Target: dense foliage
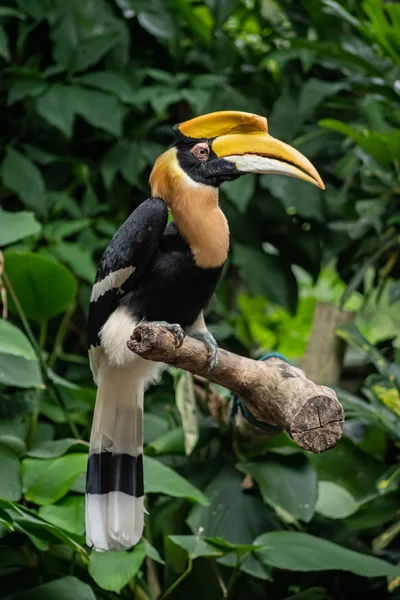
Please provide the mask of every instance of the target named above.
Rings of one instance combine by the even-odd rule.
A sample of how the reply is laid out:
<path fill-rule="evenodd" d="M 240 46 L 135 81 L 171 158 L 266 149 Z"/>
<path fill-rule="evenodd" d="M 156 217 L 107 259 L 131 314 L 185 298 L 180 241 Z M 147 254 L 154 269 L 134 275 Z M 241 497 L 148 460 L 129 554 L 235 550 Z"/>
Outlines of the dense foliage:
<path fill-rule="evenodd" d="M 92 600 L 96 598 L 175 598 L 298 599 L 397 597 L 400 580 L 398 447 L 400 442 L 400 207 L 400 5 L 373 0 L 280 0 L 11 0 L 0 5 L 1 128 L 0 273 L 4 317 L 0 320 L 0 599 Z M 268 115 L 271 134 L 294 145 L 313 161 L 327 185 L 326 193 L 290 178 L 248 176 L 224 187 L 220 201 L 231 225 L 232 241 L 228 267 L 206 316 L 220 345 L 257 358 L 267 349 L 279 350 L 296 362 L 303 356 L 317 300 L 357 310 L 356 324 L 340 327 L 337 333 L 351 345 L 350 359 L 362 368 L 350 390 L 336 389 L 347 411 L 346 434 L 338 448 L 316 457 L 299 450 L 284 433 L 249 446 L 241 443 L 225 418 L 229 411 L 229 395 L 217 386 L 204 387 L 190 375 L 168 369 L 161 384 L 148 393 L 145 409 L 145 461 L 148 516 L 143 541 L 130 552 L 97 554 L 84 547 L 84 478 L 95 393 L 86 356 L 86 321 L 88 301 L 96 263 L 112 235 L 133 208 L 149 195 L 148 174 L 154 160 L 172 141 L 171 125 L 196 114 L 230 108 Z"/>

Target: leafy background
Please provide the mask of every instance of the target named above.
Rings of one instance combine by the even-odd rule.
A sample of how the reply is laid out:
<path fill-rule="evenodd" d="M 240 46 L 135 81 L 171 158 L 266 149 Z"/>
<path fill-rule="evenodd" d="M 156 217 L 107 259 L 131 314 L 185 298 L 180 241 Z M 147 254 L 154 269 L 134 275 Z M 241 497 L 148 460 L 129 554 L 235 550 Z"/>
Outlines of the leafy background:
<path fill-rule="evenodd" d="M 1 194 L 0 199 L 1 295 L 5 307 L 0 324 L 0 598 L 9 600 L 155 598 L 262 598 L 306 600 L 400 597 L 399 497 L 400 387 L 399 176 L 400 162 L 400 5 L 378 0 L 303 0 L 85 0 L 3 0 L 0 7 Z M 271 134 L 294 145 L 313 161 L 326 183 L 326 193 L 290 178 L 249 176 L 223 188 L 221 202 L 231 227 L 232 245 L 225 276 L 206 316 L 220 345 L 255 358 L 274 348 L 298 364 L 304 355 L 316 305 L 322 302 L 356 311 L 354 324 L 341 326 L 335 333 L 349 345 L 340 381 L 333 382 L 347 413 L 345 436 L 336 449 L 317 457 L 299 450 L 286 435 L 257 437 L 257 444 L 243 444 L 229 424 L 229 395 L 216 385 L 205 386 L 187 374 L 168 369 L 161 384 L 148 393 L 145 416 L 147 521 L 143 541 L 130 552 L 97 554 L 84 547 L 84 478 L 95 393 L 86 356 L 86 320 L 89 295 L 97 261 L 115 231 L 136 205 L 149 196 L 148 175 L 153 162 L 172 140 L 171 125 L 197 114 L 222 109 L 248 110 L 268 116 Z M 194 418 L 189 421 L 182 405 L 192 405 Z"/>

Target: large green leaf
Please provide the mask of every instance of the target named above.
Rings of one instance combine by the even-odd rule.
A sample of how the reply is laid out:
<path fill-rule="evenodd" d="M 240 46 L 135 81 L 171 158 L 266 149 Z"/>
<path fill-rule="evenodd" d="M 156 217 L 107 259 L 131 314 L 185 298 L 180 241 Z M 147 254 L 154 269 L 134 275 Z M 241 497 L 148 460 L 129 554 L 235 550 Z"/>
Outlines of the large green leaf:
<path fill-rule="evenodd" d="M 298 456 L 277 460 L 270 460 L 257 463 L 238 464 L 240 471 L 250 474 L 257 482 L 264 500 L 277 510 L 280 515 L 286 520 L 300 519 L 307 522 L 311 520 L 317 499 L 317 476 L 315 471 L 304 457 Z"/>
<path fill-rule="evenodd" d="M 322 207 L 322 193 L 317 187 L 296 179 L 282 176 L 274 176 L 264 175 L 261 180 L 261 185 L 270 191 L 273 196 L 280 200 L 289 214 L 298 214 L 303 217 L 320 221 L 324 221 L 324 215 Z"/>
<path fill-rule="evenodd" d="M 252 197 L 255 191 L 256 185 L 256 175 L 247 175 L 244 177 L 240 177 L 235 181 L 227 183 L 222 188 L 225 194 L 242 214 L 245 212 Z"/>
<path fill-rule="evenodd" d="M 349 571 L 365 577 L 400 576 L 400 568 L 380 559 L 353 551 L 323 539 L 305 533 L 293 532 L 269 532 L 258 537 L 254 543 L 265 546 L 265 549 L 257 552 L 259 559 L 266 564 L 276 568 L 295 571 L 314 571 L 337 570 Z"/>
<path fill-rule="evenodd" d="M 3 319 L 0 319 L 0 383 L 23 388 L 40 386 L 42 383 L 41 373 L 37 358 L 29 341 L 25 335 L 15 326 L 11 323 Z M 21 378 L 21 372 L 25 374 Z"/>
<path fill-rule="evenodd" d="M 43 460 L 27 458 L 22 462 L 22 473 L 25 497 L 29 501 L 46 506 L 55 502 L 60 499 L 67 493 L 78 476 L 86 470 L 88 457 L 87 454 L 79 453 L 75 453 L 60 457 L 54 460 Z"/>
<path fill-rule="evenodd" d="M 358 510 L 360 505 L 348 491 L 343 487 L 338 485 L 334 482 L 328 481 L 320 481 L 318 488 L 318 500 L 316 506 L 316 512 L 328 518 L 335 519 L 342 519 L 347 517 L 354 513 Z"/>
<path fill-rule="evenodd" d="M 85 531 L 85 498 L 81 496 L 69 496 L 54 504 L 40 507 L 39 516 L 48 522 L 73 534 L 83 536 Z"/>
<path fill-rule="evenodd" d="M 34 253 L 10 250 L 5 255 L 5 269 L 21 305 L 27 317 L 38 320 L 48 319 L 64 311 L 74 299 L 77 289 L 76 281 L 68 269 L 56 261 Z M 15 310 L 11 297 L 9 296 L 10 307 Z"/>
<path fill-rule="evenodd" d="M 82 3 L 78 0 L 71 0 L 67 3 L 58 3 L 48 16 L 51 25 L 50 36 L 53 42 L 53 56 L 56 62 L 61 65 L 70 72 L 82 70 L 96 63 L 107 53 L 118 44 L 122 44 L 126 34 L 124 23 L 114 17 L 110 6 L 103 0 L 98 0 Z"/>
<path fill-rule="evenodd" d="M 73 438 L 63 438 L 65 439 L 53 440 L 44 440 L 41 444 L 35 445 L 28 451 L 27 455 L 31 457 L 44 459 L 57 458 L 67 453 L 76 452 L 83 452 L 88 449 L 88 443 L 81 440 L 77 440 Z"/>
<path fill-rule="evenodd" d="M 116 97 L 105 93 L 76 86 L 71 86 L 68 91 L 68 96 L 70 104 L 71 110 L 82 117 L 93 126 L 97 127 L 117 136 L 121 135 L 122 127 L 122 122 L 124 115 L 124 107 Z"/>
<path fill-rule="evenodd" d="M 175 497 L 187 499 L 205 506 L 209 504 L 206 496 L 190 483 L 170 468 L 155 459 L 145 456 L 144 459 L 145 481 L 145 493 L 159 493 Z"/>
<path fill-rule="evenodd" d="M 213 557 L 221 557 L 224 553 L 224 552 L 211 544 L 198 535 L 172 535 L 168 537 L 170 541 L 184 549 L 187 553 L 189 558 L 194 559 L 202 556 Z"/>
<path fill-rule="evenodd" d="M 18 101 L 27 97 L 35 97 L 43 93 L 47 86 L 47 83 L 41 78 L 36 75 L 32 75 L 22 75 L 14 79 L 8 91 L 8 105 L 11 105 Z"/>
<path fill-rule="evenodd" d="M 5 211 L 0 208 L 0 247 L 8 245 L 26 237 L 35 235 L 39 233 L 41 228 L 39 223 L 36 220 L 33 213 L 23 211 L 15 213 Z"/>
<path fill-rule="evenodd" d="M 331 129 L 353 140 L 358 145 L 375 158 L 385 164 L 390 164 L 391 161 L 399 160 L 400 154 L 400 131 L 395 129 L 383 132 L 379 131 L 372 131 L 368 129 L 358 129 L 338 120 L 332 119 L 325 119 L 319 122 L 321 126 Z"/>
<path fill-rule="evenodd" d="M 75 600 L 96 600 L 95 594 L 89 586 L 75 577 L 67 576 L 67 577 L 43 584 L 25 591 L 14 594 L 6 599 L 9 600 L 71 600 L 72 597 Z"/>
<path fill-rule="evenodd" d="M 16 501 L 20 499 L 22 494 L 22 488 L 20 470 L 20 465 L 18 457 L 8 448 L 0 443 L 0 497 L 7 500 Z"/>
<path fill-rule="evenodd" d="M 334 83 L 317 79 L 311 78 L 307 79 L 301 91 L 300 98 L 300 113 L 304 119 L 305 118 L 310 117 L 317 106 L 327 98 L 336 94 L 347 86 L 342 82 Z"/>
<path fill-rule="evenodd" d="M 79 83 L 89 87 L 91 87 L 105 91 L 115 95 L 123 102 L 129 104 L 135 104 L 135 97 L 134 90 L 128 78 L 114 71 L 99 71 L 95 72 L 89 73 L 79 78 Z"/>
<path fill-rule="evenodd" d="M 40 387 L 43 382 L 40 368 L 38 362 L 33 360 L 28 360 L 20 356 L 9 354 L 0 353 L 0 383 L 11 386 L 23 388 Z M 21 375 L 23 372 L 23 378 Z"/>
<path fill-rule="evenodd" d="M 232 467 L 228 466 L 219 472 L 206 489 L 206 493 L 212 503 L 207 507 L 197 506 L 193 508 L 187 520 L 188 525 L 193 533 L 197 534 L 200 529 L 207 538 L 218 538 L 234 544 L 252 544 L 255 537 L 263 532 L 281 527 L 279 522 L 256 495 L 246 493 L 241 486 L 243 477 Z M 241 566 L 241 570 L 264 580 L 269 578 L 269 571 L 252 556 L 248 556 Z M 232 553 L 220 559 L 222 563 L 234 567 L 238 558 Z"/>
<path fill-rule="evenodd" d="M 52 524 L 47 522 L 36 514 L 33 510 L 26 508 L 20 504 L 2 499 L 0 497 L 0 508 L 3 508 L 11 512 L 13 524 L 16 528 L 35 540 L 34 543 L 38 542 L 50 544 L 49 542 L 54 544 L 60 541 L 68 546 L 83 556 L 86 555 L 86 551 L 76 538 L 78 536 L 73 536 L 62 529 Z"/>
<path fill-rule="evenodd" d="M 43 216 L 47 211 L 45 184 L 40 172 L 31 160 L 13 148 L 8 148 L 6 155 L 1 167 L 1 175 L 4 186 L 15 192 L 24 204 L 38 213 Z"/>
<path fill-rule="evenodd" d="M 37 358 L 33 349 L 28 339 L 22 331 L 10 322 L 0 318 L 0 353 L 23 357 L 27 360 L 37 361 Z"/>
<path fill-rule="evenodd" d="M 54 84 L 49 87 L 38 99 L 36 105 L 37 112 L 49 123 L 60 130 L 66 137 L 71 137 L 74 123 L 74 110 L 69 97 L 69 87 L 64 85 Z"/>
<path fill-rule="evenodd" d="M 89 573 L 97 584 L 103 589 L 119 593 L 138 573 L 146 555 L 146 549 L 144 545 L 139 545 L 129 551 L 100 553 L 93 551 L 90 556 L 89 569 Z"/>
<path fill-rule="evenodd" d="M 274 302 L 283 306 L 293 312 L 297 301 L 297 285 L 292 271 L 284 267 L 277 256 L 268 255 L 260 249 L 253 248 L 236 243 L 233 246 L 233 264 L 238 267 L 240 274 L 252 294 L 264 296 Z"/>

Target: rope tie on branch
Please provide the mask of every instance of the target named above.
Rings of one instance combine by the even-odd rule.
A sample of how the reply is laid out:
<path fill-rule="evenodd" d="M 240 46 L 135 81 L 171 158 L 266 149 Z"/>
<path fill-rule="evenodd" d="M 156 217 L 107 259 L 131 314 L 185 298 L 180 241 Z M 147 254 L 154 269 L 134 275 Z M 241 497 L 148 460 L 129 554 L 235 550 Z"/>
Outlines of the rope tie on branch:
<path fill-rule="evenodd" d="M 231 421 L 234 422 L 239 410 L 246 421 L 252 425 L 257 427 L 268 433 L 278 433 L 283 431 L 282 427 L 257 420 L 246 407 L 237 395 L 233 395 L 232 400 Z M 278 352 L 269 352 L 257 360 L 263 361 L 272 358 L 278 358 L 284 361 L 288 364 L 292 366 L 292 364 L 285 356 Z"/>

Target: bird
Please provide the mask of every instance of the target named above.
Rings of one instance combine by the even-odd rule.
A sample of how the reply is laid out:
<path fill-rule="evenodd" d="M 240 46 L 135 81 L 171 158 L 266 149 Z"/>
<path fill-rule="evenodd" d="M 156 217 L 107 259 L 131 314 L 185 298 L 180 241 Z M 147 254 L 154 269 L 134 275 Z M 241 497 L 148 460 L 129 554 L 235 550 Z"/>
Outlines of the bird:
<path fill-rule="evenodd" d="M 324 189 L 321 177 L 308 159 L 294 148 L 270 135 L 266 118 L 252 113 L 230 110 L 203 114 L 174 126 L 175 141 L 155 162 L 150 175 L 151 197 L 139 204 L 116 233 L 105 250 L 98 267 L 90 299 L 88 323 L 89 357 L 94 380 L 97 385 L 96 401 L 91 431 L 86 484 L 86 544 L 98 551 L 130 549 L 141 540 L 144 524 L 143 424 L 144 394 L 150 384 L 158 381 L 166 365 L 143 359 L 129 350 L 127 344 L 134 329 L 144 321 L 167 328 L 180 346 L 186 334 L 202 341 L 207 349 L 209 371 L 214 370 L 218 360 L 218 345 L 206 326 L 203 313 L 215 291 L 229 252 L 229 225 L 219 203 L 219 186 L 249 173 L 280 174 L 301 179 Z"/>

